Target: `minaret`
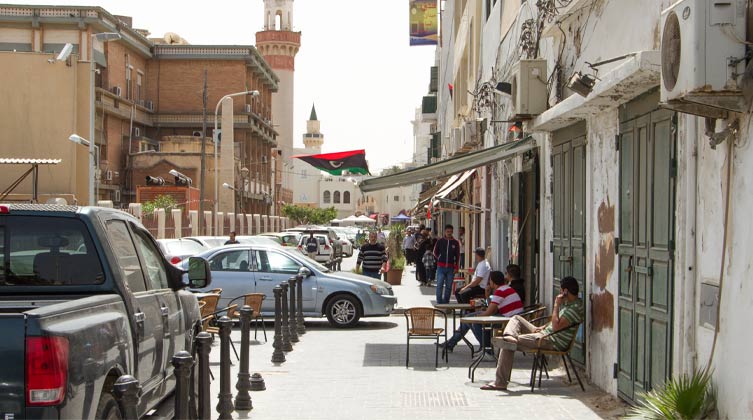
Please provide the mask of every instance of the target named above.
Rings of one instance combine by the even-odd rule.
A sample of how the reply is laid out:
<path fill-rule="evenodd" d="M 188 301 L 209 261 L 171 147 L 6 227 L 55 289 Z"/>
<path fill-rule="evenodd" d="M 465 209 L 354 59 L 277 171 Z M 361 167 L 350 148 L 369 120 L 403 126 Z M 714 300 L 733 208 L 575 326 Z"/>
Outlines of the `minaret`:
<path fill-rule="evenodd" d="M 320 122 L 317 118 L 316 110 L 313 104 L 309 119 L 306 124 L 307 128 L 307 132 L 303 136 L 303 142 L 306 149 L 310 149 L 312 154 L 316 154 L 321 153 L 321 149 L 324 141 L 324 136 L 320 131 Z"/>
<path fill-rule="evenodd" d="M 300 47 L 301 32 L 293 32 L 293 0 L 264 0 L 265 7 L 264 14 L 265 18 L 264 30 L 256 33 L 256 46 L 258 50 L 272 68 L 279 78 L 278 91 L 272 95 L 272 119 L 278 133 L 278 148 L 282 150 L 282 161 L 290 164 L 290 157 L 293 153 L 293 125 L 295 57 Z M 282 182 L 282 199 L 292 193 L 292 179 L 288 171 L 283 171 Z"/>

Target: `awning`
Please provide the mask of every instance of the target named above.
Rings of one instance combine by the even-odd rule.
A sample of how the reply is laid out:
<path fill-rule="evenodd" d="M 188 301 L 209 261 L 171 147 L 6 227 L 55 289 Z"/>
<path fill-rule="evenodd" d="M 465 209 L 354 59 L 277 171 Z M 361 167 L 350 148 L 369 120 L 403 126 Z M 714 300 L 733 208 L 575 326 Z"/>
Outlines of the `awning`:
<path fill-rule="evenodd" d="M 507 143 L 449 159 L 433 164 L 410 170 L 404 171 L 394 174 L 365 180 L 360 183 L 360 189 L 364 192 L 368 192 L 420 183 L 451 175 L 457 174 L 505 159 L 536 147 L 536 142 L 531 136 L 521 140 Z"/>
<path fill-rule="evenodd" d="M 442 199 L 446 198 L 449 194 L 465 182 L 472 174 L 476 172 L 475 168 L 465 172 L 454 182 L 448 187 L 442 190 L 436 194 L 436 197 Z"/>

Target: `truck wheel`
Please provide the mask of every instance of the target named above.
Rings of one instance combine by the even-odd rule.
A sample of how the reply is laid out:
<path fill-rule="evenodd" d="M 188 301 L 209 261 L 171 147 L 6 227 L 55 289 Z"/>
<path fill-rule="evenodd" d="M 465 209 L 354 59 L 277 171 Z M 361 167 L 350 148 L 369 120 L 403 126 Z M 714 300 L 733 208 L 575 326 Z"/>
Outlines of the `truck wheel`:
<path fill-rule="evenodd" d="M 98 420 L 122 420 L 123 416 L 118 405 L 116 401 L 112 395 L 108 393 L 103 393 L 100 398 L 95 418 Z"/>
<path fill-rule="evenodd" d="M 326 307 L 326 316 L 329 322 L 333 327 L 340 328 L 352 328 L 357 324 L 361 316 L 361 305 L 357 298 L 350 295 L 341 294 L 333 297 L 328 303 Z"/>

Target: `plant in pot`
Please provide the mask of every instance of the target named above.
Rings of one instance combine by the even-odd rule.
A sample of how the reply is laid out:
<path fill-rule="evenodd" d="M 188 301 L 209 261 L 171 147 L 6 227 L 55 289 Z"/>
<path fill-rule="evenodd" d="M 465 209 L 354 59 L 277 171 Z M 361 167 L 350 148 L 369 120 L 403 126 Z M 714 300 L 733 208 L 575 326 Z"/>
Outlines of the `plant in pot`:
<path fill-rule="evenodd" d="M 387 273 L 387 282 L 393 285 L 400 285 L 404 268 L 406 263 L 406 259 L 403 252 L 402 246 L 405 230 L 405 226 L 402 224 L 394 224 L 390 226 L 390 232 L 387 241 L 387 247 L 389 262 L 389 269 Z"/>

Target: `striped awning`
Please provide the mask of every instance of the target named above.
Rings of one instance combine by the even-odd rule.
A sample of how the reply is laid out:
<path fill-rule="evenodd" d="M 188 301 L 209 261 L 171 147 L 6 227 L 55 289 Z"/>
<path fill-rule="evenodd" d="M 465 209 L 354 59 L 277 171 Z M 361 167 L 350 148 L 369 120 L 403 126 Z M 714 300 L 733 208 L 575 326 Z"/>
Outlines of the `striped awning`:
<path fill-rule="evenodd" d="M 42 159 L 20 158 L 0 158 L 0 164 L 20 164 L 43 165 L 54 165 L 59 163 L 63 160 L 59 159 Z"/>

